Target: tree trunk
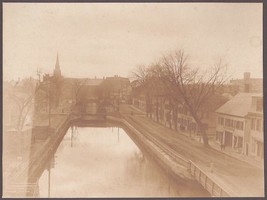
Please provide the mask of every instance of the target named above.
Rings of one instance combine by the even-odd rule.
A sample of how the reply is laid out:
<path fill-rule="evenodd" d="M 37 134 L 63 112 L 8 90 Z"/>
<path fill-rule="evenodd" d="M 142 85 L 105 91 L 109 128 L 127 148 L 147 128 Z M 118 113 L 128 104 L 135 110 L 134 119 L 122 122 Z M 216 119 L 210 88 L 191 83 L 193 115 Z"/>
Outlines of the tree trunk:
<path fill-rule="evenodd" d="M 158 107 L 159 109 L 158 100 L 158 96 L 156 99 L 156 121 L 159 122 L 159 118 Z"/>
<path fill-rule="evenodd" d="M 175 131 L 177 131 L 177 108 L 175 107 L 173 111 L 173 118 Z"/>
<path fill-rule="evenodd" d="M 149 100 L 147 95 L 146 97 L 146 115 L 148 118 L 149 110 Z"/>
<path fill-rule="evenodd" d="M 207 133 L 203 134 L 203 138 L 204 146 L 206 147 L 210 147 L 209 143 L 208 140 L 209 142 L 207 135 L 205 134 Z"/>
<path fill-rule="evenodd" d="M 16 128 L 18 129 L 16 130 L 20 130 L 21 123 L 22 117 L 23 112 L 22 114 L 23 110 L 24 109 L 20 109 L 19 114 L 19 115 Z"/>
<path fill-rule="evenodd" d="M 206 148 L 210 147 L 208 137 L 207 138 L 205 127 L 204 129 L 203 125 L 201 121 L 196 115 L 192 115 L 196 122 L 200 130 L 200 133 L 202 137 L 204 145 L 204 147 L 208 147 Z"/>
<path fill-rule="evenodd" d="M 153 106 L 152 101 L 151 99 L 150 101 L 150 118 L 152 119 Z"/>

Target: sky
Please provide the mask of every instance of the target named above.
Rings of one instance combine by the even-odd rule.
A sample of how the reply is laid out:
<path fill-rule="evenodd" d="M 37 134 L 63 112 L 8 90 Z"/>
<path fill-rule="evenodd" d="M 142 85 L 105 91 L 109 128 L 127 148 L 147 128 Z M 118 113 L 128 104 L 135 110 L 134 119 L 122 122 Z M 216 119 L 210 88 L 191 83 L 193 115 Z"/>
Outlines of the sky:
<path fill-rule="evenodd" d="M 36 70 L 40 69 L 42 73 L 53 73 L 58 52 L 62 76 L 68 77 L 85 77 L 90 78 L 116 75 L 129 77 L 134 69 L 139 65 L 147 65 L 178 49 L 183 49 L 188 56 L 192 65 L 205 69 L 212 66 L 221 58 L 228 66 L 228 75 L 234 78 L 242 78 L 245 71 L 251 72 L 251 77 L 259 78 L 263 77 L 263 24 L 262 3 L 123 3 L 3 3 L 3 80 L 11 80 L 32 76 L 37 78 Z"/>

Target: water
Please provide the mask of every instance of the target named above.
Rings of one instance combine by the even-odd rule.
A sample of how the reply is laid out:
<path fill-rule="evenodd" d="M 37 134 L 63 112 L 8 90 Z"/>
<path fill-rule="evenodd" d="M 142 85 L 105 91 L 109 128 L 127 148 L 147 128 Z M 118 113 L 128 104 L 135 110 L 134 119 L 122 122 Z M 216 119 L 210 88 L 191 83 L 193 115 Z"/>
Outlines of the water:
<path fill-rule="evenodd" d="M 49 193 L 51 197 L 166 197 L 197 196 L 204 196 L 208 194 L 200 187 L 189 187 L 182 184 L 178 184 L 159 168 L 154 161 L 148 160 L 122 128 L 106 128 L 78 127 L 74 129 L 74 133 L 69 129 L 54 155 L 54 166 L 50 169 L 50 193 L 49 191 L 49 171 L 45 170 L 39 180 L 39 189 L 40 197 L 48 197 Z"/>

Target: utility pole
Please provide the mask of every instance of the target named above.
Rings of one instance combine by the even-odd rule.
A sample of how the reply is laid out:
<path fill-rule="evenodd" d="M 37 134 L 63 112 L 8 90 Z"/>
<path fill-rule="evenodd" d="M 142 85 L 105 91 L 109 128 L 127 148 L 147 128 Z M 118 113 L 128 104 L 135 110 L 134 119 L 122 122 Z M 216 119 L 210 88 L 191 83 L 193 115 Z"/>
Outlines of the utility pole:
<path fill-rule="evenodd" d="M 39 83 L 40 83 L 41 79 L 40 81 L 41 71 L 39 68 L 37 68 L 36 73 L 38 77 Z"/>
<path fill-rule="evenodd" d="M 118 128 L 118 144 L 119 142 L 119 126 Z"/>
<path fill-rule="evenodd" d="M 51 179 L 50 180 L 51 172 L 51 168 L 50 170 L 51 166 L 49 164 L 48 175 L 48 198 L 50 198 L 50 181 Z"/>
<path fill-rule="evenodd" d="M 73 126 L 71 126 L 71 147 L 73 147 L 73 134 L 74 130 Z"/>
<path fill-rule="evenodd" d="M 51 128 L 51 81 L 49 76 L 49 88 L 48 95 L 48 99 L 49 103 L 48 101 L 49 105 L 49 132 Z"/>

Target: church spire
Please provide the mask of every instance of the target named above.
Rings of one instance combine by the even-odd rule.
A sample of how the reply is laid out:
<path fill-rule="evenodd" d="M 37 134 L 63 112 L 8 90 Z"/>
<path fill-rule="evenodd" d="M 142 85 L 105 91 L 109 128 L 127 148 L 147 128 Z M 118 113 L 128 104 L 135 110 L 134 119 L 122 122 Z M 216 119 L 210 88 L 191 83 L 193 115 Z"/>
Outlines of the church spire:
<path fill-rule="evenodd" d="M 57 56 L 56 63 L 54 71 L 54 75 L 57 76 L 61 76 L 61 72 L 59 62 L 59 58 L 58 53 L 57 51 Z"/>
<path fill-rule="evenodd" d="M 57 57 L 56 62 L 55 69 L 60 69 L 59 63 L 59 59 L 58 54 L 57 52 Z"/>

